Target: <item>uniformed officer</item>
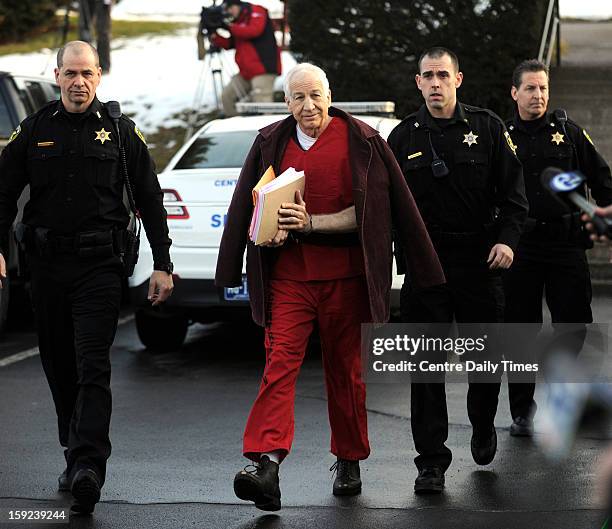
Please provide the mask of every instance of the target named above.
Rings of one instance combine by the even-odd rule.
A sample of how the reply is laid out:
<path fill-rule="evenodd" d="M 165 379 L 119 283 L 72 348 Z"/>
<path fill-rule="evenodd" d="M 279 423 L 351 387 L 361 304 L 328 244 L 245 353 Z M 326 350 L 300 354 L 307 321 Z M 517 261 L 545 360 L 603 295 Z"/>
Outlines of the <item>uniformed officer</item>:
<path fill-rule="evenodd" d="M 67 466 L 59 481 L 59 490 L 71 490 L 75 500 L 74 510 L 90 514 L 99 499 L 111 446 L 109 435 L 111 404 L 109 351 L 116 331 L 120 305 L 123 267 L 118 255 L 120 240 L 129 219 L 123 200 L 124 183 L 116 133 L 105 107 L 95 96 L 102 75 L 96 50 L 87 43 L 73 40 L 58 51 L 55 78 L 61 90 L 61 100 L 50 103 L 24 120 L 0 156 L 0 251 L 7 251 L 7 233 L 17 213 L 17 200 L 26 185 L 30 184 L 30 198 L 24 209 L 22 239 L 25 243 L 31 275 L 32 297 L 37 322 L 40 356 L 56 407 L 60 444 L 64 447 Z M 160 187 L 143 137 L 131 120 L 122 115 L 119 125 L 136 203 L 152 247 L 155 270 L 151 276 L 149 294 L 154 305 L 169 297 L 173 286 L 169 250 L 170 242 Z M 5 260 L 0 254 L 0 270 L 6 275 Z"/>
<path fill-rule="evenodd" d="M 524 169 L 526 191 L 529 204 L 529 217 L 518 247 L 513 267 L 503 276 L 506 295 L 506 322 L 542 323 L 542 297 L 544 291 L 553 324 L 582 324 L 571 332 L 563 325 L 557 326 L 557 332 L 565 332 L 569 338 L 565 342 L 577 354 L 582 347 L 586 333 L 586 323 L 592 322 L 590 276 L 585 250 L 590 244 L 587 234 L 583 231 L 578 210 L 562 204 L 542 187 L 540 177 L 543 170 L 551 166 L 566 170 L 579 169 L 586 177 L 587 184 L 599 206 L 606 206 L 612 202 L 612 183 L 609 167 L 597 151 L 587 131 L 568 118 L 564 110 L 547 111 L 549 96 L 549 79 L 547 66 L 538 60 L 527 60 L 520 63 L 513 72 L 511 94 L 516 103 L 515 114 L 506 124 Z M 533 399 L 535 383 L 509 383 L 510 408 L 513 419 L 509 434 L 517 436 L 531 436 L 536 405 Z M 537 335 L 537 328 L 529 331 Z"/>
<path fill-rule="evenodd" d="M 409 281 L 404 281 L 401 300 L 402 320 L 406 322 L 451 322 L 468 323 L 499 322 L 503 316 L 503 295 L 500 270 L 510 267 L 527 211 L 521 165 L 515 155 L 503 122 L 491 111 L 466 105 L 457 101 L 456 91 L 463 79 L 456 55 L 448 49 L 436 47 L 425 51 L 420 58 L 416 83 L 426 102 L 418 111 L 404 119 L 389 136 L 389 143 L 401 167 L 423 217 L 443 267 L 448 284 L 432 289 L 410 292 Z M 418 457 L 415 461 L 419 474 L 415 482 L 415 493 L 441 492 L 444 486 L 444 473 L 452 460 L 451 451 L 444 445 L 449 433 L 444 383 L 416 383 L 414 379 L 411 388 L 411 426 Z M 497 407 L 499 381 L 488 383 L 470 383 L 467 400 L 468 413 L 473 429 L 471 449 L 474 460 L 483 466 L 493 460 L 496 450 L 496 434 L 493 422 Z M 402 259 L 398 259 L 398 270 L 403 268 Z"/>

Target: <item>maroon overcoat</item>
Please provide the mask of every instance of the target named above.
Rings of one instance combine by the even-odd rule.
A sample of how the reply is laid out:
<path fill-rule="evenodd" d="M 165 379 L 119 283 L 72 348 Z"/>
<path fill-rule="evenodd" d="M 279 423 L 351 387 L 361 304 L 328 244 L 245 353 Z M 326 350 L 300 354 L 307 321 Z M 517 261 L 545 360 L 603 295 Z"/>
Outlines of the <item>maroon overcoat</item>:
<path fill-rule="evenodd" d="M 416 205 L 394 156 L 387 144 L 372 127 L 331 106 L 328 114 L 347 121 L 349 130 L 349 147 L 358 233 L 362 245 L 372 322 L 388 322 L 390 311 L 389 306 L 392 277 L 392 229 L 396 229 L 397 237 L 404 248 L 410 279 L 417 289 L 445 283 L 441 266 Z M 260 325 L 265 325 L 266 305 L 266 285 L 270 270 L 270 263 L 278 249 L 258 247 L 248 240 L 248 231 L 253 209 L 252 190 L 268 166 L 272 165 L 277 175 L 285 149 L 295 130 L 296 122 L 292 116 L 261 129 L 245 161 L 230 205 L 219 251 L 215 280 L 216 286 L 241 286 L 243 255 L 247 247 L 247 277 L 253 320 Z"/>

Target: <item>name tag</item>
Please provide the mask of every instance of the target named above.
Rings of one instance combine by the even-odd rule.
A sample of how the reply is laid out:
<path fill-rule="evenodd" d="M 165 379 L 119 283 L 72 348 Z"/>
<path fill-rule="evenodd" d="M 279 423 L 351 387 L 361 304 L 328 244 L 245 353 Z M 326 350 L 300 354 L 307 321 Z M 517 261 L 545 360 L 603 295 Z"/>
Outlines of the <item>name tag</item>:
<path fill-rule="evenodd" d="M 416 158 L 422 155 L 423 153 L 420 151 L 409 155 L 407 158 L 409 160 Z"/>
<path fill-rule="evenodd" d="M 55 144 L 54 141 L 48 141 L 44 142 L 38 142 L 37 145 L 39 147 L 49 147 L 54 145 Z"/>

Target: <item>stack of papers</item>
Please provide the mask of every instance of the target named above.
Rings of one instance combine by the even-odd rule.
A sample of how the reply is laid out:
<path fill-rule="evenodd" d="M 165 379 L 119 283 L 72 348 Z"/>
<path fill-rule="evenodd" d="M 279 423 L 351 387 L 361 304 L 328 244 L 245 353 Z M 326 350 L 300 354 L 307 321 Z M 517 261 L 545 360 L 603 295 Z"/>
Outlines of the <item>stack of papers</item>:
<path fill-rule="evenodd" d="M 257 246 L 271 239 L 275 236 L 278 230 L 278 211 L 282 203 L 289 202 L 295 202 L 295 193 L 298 189 L 303 196 L 305 182 L 304 171 L 296 171 L 292 166 L 275 178 L 272 166 L 270 166 L 253 190 L 254 209 L 248 236 Z"/>

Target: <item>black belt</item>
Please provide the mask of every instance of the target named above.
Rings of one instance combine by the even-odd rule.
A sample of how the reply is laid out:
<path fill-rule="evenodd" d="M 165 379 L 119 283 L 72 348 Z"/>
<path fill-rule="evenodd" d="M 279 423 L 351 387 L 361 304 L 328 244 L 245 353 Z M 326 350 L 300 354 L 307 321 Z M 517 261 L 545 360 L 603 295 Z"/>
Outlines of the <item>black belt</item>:
<path fill-rule="evenodd" d="M 93 256 L 100 255 L 114 251 L 114 231 L 108 231 L 82 232 L 71 235 L 57 235 L 50 232 L 48 235 L 47 241 L 51 250 L 57 253 L 70 254 L 78 254 L 82 256 L 92 255 Z"/>
<path fill-rule="evenodd" d="M 547 219 L 535 218 L 528 218 L 528 222 L 533 222 L 535 227 L 536 226 L 556 225 L 563 224 L 568 224 L 575 220 L 580 220 L 581 214 L 580 212 L 574 212 L 551 218 Z"/>

